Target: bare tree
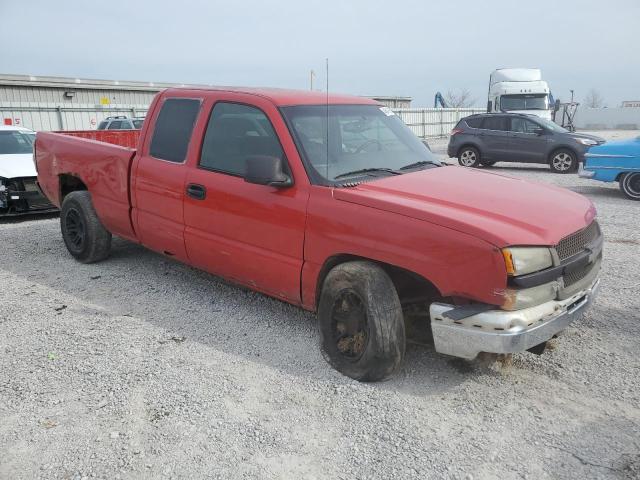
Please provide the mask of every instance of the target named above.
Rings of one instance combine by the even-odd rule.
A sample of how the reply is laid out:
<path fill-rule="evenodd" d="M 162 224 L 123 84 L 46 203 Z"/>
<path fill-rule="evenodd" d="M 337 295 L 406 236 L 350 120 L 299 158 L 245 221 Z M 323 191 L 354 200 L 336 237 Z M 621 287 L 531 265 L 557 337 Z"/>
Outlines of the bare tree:
<path fill-rule="evenodd" d="M 604 99 L 598 90 L 592 88 L 587 94 L 584 101 L 586 107 L 591 108 L 602 108 L 604 105 Z"/>
<path fill-rule="evenodd" d="M 455 108 L 464 108 L 472 106 L 475 103 L 476 99 L 472 97 L 471 92 L 467 89 L 462 89 L 462 88 L 455 91 L 449 90 L 445 97 L 445 101 L 448 107 Z"/>

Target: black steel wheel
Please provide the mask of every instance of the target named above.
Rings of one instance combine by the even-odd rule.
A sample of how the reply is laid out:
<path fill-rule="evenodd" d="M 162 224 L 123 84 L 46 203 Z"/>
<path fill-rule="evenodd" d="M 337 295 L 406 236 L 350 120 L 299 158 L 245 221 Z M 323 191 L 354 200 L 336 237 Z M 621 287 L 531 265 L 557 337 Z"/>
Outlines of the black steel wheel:
<path fill-rule="evenodd" d="M 93 206 L 90 193 L 86 191 L 76 191 L 68 194 L 63 200 L 60 215 L 61 232 L 66 246 L 71 255 L 79 261 L 85 263 L 91 263 L 99 261 L 109 256 L 112 234 L 107 231 L 100 221 Z"/>
<path fill-rule="evenodd" d="M 351 289 L 346 289 L 339 294 L 335 300 L 331 314 L 333 339 L 336 343 L 337 351 L 346 358 L 353 361 L 360 359 L 366 348 L 369 334 L 366 310 L 362 300 L 356 292 Z"/>
<path fill-rule="evenodd" d="M 318 308 L 318 317 L 322 352 L 327 361 L 342 374 L 361 381 L 379 381 L 387 378 L 401 365 L 405 351 L 405 328 L 401 305 L 393 282 L 380 266 L 366 261 L 354 261 L 338 265 L 329 272 L 324 280 Z"/>
<path fill-rule="evenodd" d="M 65 229 L 69 242 L 71 248 L 78 252 L 81 252 L 85 244 L 85 230 L 86 228 L 82 217 L 76 208 L 69 208 L 65 213 L 65 217 L 61 220 L 65 222 Z"/>

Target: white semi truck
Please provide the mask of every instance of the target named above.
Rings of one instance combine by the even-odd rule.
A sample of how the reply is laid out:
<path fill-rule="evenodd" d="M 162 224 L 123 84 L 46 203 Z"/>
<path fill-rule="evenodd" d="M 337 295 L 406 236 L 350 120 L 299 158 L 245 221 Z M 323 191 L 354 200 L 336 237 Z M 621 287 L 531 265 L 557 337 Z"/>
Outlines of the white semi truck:
<path fill-rule="evenodd" d="M 543 118 L 551 120 L 554 107 L 548 84 L 543 80 L 540 69 L 518 68 L 496 69 L 490 76 L 490 82 L 487 108 L 487 112 L 510 112 L 534 114 Z"/>

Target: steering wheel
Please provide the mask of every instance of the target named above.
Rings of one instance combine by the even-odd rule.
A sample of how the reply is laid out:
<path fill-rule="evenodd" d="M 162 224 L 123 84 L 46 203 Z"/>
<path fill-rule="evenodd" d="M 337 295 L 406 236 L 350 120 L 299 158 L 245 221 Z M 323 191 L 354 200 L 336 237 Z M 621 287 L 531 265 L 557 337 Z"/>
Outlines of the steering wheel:
<path fill-rule="evenodd" d="M 370 139 L 365 142 L 356 148 L 356 149 L 354 153 L 361 153 L 365 151 L 369 146 L 376 144 L 378 145 L 378 149 L 379 151 L 383 149 L 383 144 L 377 140 L 375 139 Z"/>

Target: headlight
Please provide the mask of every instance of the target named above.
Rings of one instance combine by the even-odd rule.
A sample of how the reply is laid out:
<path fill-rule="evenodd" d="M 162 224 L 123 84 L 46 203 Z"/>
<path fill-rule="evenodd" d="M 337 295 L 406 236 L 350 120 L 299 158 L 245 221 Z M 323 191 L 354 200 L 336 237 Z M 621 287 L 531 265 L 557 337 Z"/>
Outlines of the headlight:
<path fill-rule="evenodd" d="M 546 269 L 552 266 L 553 262 L 550 249 L 542 247 L 510 247 L 502 250 L 508 275 L 513 276 L 523 275 Z"/>
<path fill-rule="evenodd" d="M 516 289 L 508 288 L 497 293 L 503 297 L 502 309 L 511 311 L 523 309 L 541 304 L 556 298 L 559 285 L 557 281 L 553 281 L 548 283 L 531 288 L 521 289 Z"/>
<path fill-rule="evenodd" d="M 593 146 L 598 144 L 598 142 L 590 139 L 582 138 L 574 138 L 576 142 L 577 142 L 583 145 L 589 146 Z"/>

